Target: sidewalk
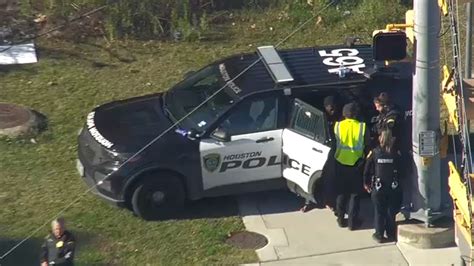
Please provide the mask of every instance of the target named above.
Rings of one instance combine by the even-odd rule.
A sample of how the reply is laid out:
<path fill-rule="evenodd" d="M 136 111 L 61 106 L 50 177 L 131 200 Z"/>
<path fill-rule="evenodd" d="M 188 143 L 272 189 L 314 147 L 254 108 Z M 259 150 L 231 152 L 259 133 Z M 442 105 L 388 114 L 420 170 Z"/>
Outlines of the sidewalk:
<path fill-rule="evenodd" d="M 406 245 L 392 243 L 378 244 L 370 238 L 372 234 L 373 212 L 369 199 L 364 199 L 361 203 L 361 217 L 367 217 L 359 230 L 350 231 L 346 228 L 339 228 L 336 223 L 336 219 L 333 213 L 327 209 L 314 209 L 306 213 L 299 212 L 302 202 L 294 194 L 284 191 L 274 191 L 244 195 L 239 198 L 239 207 L 247 230 L 256 232 L 265 235 L 269 240 L 269 245 L 257 251 L 261 265 L 391 265 L 460 265 L 460 255 L 457 247 L 430 250 L 416 249 Z"/>

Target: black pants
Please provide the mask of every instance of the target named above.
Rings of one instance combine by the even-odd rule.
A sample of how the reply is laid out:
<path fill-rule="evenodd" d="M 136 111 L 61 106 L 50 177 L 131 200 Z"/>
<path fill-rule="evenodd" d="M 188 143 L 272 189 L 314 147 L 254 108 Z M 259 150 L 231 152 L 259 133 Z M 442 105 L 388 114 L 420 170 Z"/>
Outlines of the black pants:
<path fill-rule="evenodd" d="M 328 158 L 325 165 L 323 169 L 323 175 L 324 179 L 323 190 L 322 192 L 325 205 L 335 209 L 336 195 L 337 193 L 335 192 L 336 184 L 335 178 L 336 176 L 335 172 L 336 170 L 334 155 L 333 156 L 334 152 L 330 152 L 328 156 Z"/>
<path fill-rule="evenodd" d="M 401 192 L 398 188 L 393 190 L 388 183 L 379 190 L 373 190 L 371 194 L 371 198 L 374 206 L 374 222 L 375 232 L 378 236 L 383 237 L 385 232 L 388 238 L 395 238 L 396 234 L 396 225 L 395 218 L 400 209 Z"/>
<path fill-rule="evenodd" d="M 343 165 L 336 161 L 336 195 L 336 214 L 339 219 L 343 219 L 346 212 L 347 203 L 349 202 L 348 211 L 347 209 L 348 217 L 348 222 L 349 226 L 353 225 L 353 222 L 358 218 L 360 206 L 360 195 L 363 187 L 362 182 L 362 178 L 361 167 L 359 163 L 354 166 L 349 166 Z"/>

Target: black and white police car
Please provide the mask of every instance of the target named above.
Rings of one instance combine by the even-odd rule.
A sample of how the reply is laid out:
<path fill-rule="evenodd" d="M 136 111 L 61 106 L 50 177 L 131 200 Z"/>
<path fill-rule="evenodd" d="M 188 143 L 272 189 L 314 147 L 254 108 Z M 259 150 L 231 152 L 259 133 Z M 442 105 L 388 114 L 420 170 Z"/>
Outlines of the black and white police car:
<path fill-rule="evenodd" d="M 323 99 L 329 95 L 337 96 L 342 103 L 356 101 L 362 106 L 363 115 L 367 122 L 376 114 L 372 106 L 372 98 L 382 90 L 390 92 L 395 99 L 403 99 L 396 104 L 408 114 L 411 107 L 411 64 L 400 63 L 392 66 L 389 71 L 374 72 L 373 48 L 368 45 L 342 46 L 316 47 L 276 51 L 272 46 L 259 47 L 256 53 L 237 55 L 213 63 L 190 75 L 166 92 L 108 103 L 98 107 L 88 114 L 86 124 L 78 138 L 78 153 L 77 168 L 89 187 L 99 183 L 93 191 L 102 197 L 120 206 L 129 207 L 139 216 L 145 219 L 153 219 L 170 213 L 186 201 L 208 197 L 274 189 L 284 186 L 304 197 L 313 200 L 323 174 L 323 168 L 328 159 L 331 143 L 328 125 L 323 110 Z M 192 110 L 229 81 L 227 87 L 143 152 L 117 171 L 118 166 Z M 231 80 L 260 57 L 261 61 L 237 79 Z M 98 182 L 111 172 L 115 172 L 103 182 Z M 405 139 L 409 144 L 410 133 Z"/>

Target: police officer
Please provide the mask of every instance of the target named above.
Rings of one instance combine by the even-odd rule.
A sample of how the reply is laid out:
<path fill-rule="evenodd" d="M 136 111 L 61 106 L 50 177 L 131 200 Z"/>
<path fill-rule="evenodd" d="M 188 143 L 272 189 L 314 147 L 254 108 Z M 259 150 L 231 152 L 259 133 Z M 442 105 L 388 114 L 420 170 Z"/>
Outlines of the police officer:
<path fill-rule="evenodd" d="M 348 103 L 343 108 L 343 112 L 344 120 L 335 123 L 336 150 L 334 155 L 336 176 L 335 180 L 336 202 L 336 212 L 338 225 L 341 227 L 345 226 L 344 216 L 346 212 L 347 201 L 349 200 L 348 221 L 348 229 L 353 230 L 361 224 L 358 216 L 360 203 L 359 195 L 363 190 L 362 169 L 365 145 L 367 142 L 368 135 L 366 131 L 366 124 L 357 120 L 358 110 L 357 104 L 353 103 Z"/>
<path fill-rule="evenodd" d="M 386 129 L 379 134 L 379 145 L 368 154 L 364 172 L 364 187 L 370 193 L 374 208 L 375 217 L 374 221 L 375 225 L 375 232 L 372 236 L 374 240 L 380 243 L 384 241 L 384 232 L 387 236 L 390 241 L 394 241 L 396 236 L 396 230 L 395 217 L 400 208 L 401 202 L 401 192 L 398 177 L 399 159 L 399 155 L 393 148 L 393 140 L 390 129 Z"/>
<path fill-rule="evenodd" d="M 46 236 L 45 241 L 42 247 L 41 260 L 41 266 L 56 265 L 69 266 L 73 265 L 74 254 L 75 246 L 75 240 L 73 236 L 70 232 L 66 230 L 65 223 L 63 218 L 59 218 L 52 221 L 52 233 Z"/>
<path fill-rule="evenodd" d="M 375 123 L 373 130 L 374 139 L 377 140 L 379 135 L 383 130 L 388 129 L 392 130 L 392 135 L 394 139 L 394 146 L 397 151 L 400 148 L 398 144 L 400 136 L 400 113 L 393 103 L 388 93 L 386 92 L 381 92 L 378 96 L 374 98 L 374 105 L 379 114 L 376 118 Z M 375 147 L 377 143 L 373 143 L 372 147 Z"/>

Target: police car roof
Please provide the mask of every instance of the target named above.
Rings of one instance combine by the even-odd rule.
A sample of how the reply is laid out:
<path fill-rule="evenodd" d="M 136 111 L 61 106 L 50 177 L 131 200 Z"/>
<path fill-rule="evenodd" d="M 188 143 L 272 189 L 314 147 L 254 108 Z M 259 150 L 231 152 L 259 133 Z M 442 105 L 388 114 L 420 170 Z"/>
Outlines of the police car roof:
<path fill-rule="evenodd" d="M 284 50 L 279 50 L 278 52 L 284 63 L 295 80 L 284 84 L 276 84 L 267 68 L 262 60 L 255 65 L 239 78 L 235 80 L 236 85 L 241 89 L 238 96 L 243 97 L 260 91 L 280 88 L 311 87 L 329 85 L 338 85 L 343 86 L 348 84 L 361 83 L 366 81 L 367 77 L 362 74 L 350 74 L 341 79 L 337 73 L 329 73 L 340 67 L 340 63 L 350 64 L 348 66 L 361 65 L 360 70 L 363 71 L 373 68 L 374 63 L 372 51 L 372 47 L 368 45 L 356 45 L 351 47 L 339 45 L 340 46 L 332 46 L 301 48 Z M 230 57 L 222 61 L 231 77 L 234 77 L 250 65 L 256 61 L 259 57 L 257 53 L 245 54 Z"/>

